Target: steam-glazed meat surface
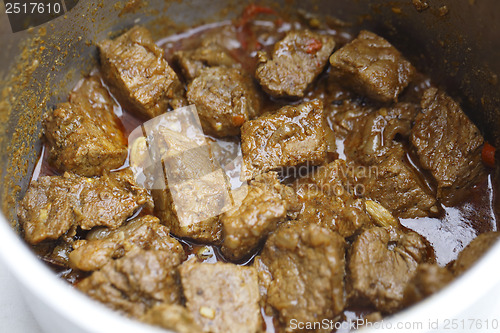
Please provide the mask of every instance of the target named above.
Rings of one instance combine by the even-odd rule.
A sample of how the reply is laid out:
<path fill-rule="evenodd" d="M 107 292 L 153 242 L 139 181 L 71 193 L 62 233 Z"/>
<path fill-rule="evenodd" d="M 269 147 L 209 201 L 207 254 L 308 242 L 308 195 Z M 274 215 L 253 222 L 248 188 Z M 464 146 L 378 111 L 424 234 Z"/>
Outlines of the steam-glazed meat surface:
<path fill-rule="evenodd" d="M 330 63 L 332 66 L 332 75 L 338 78 L 338 82 L 355 91 L 361 95 L 366 96 L 376 101 L 384 102 L 397 101 L 399 95 L 406 87 L 410 82 L 415 70 L 411 64 L 403 57 L 399 51 L 395 48 L 385 39 L 369 31 L 363 30 L 353 41 L 336 51 L 330 58 Z"/>
<path fill-rule="evenodd" d="M 310 224 L 306 221 L 293 222 L 283 225 L 274 233 L 270 236 L 265 245 L 260 258 L 257 263 L 261 276 L 268 276 L 265 279 L 261 278 L 261 284 L 265 290 L 266 302 L 277 312 L 280 323 L 285 329 L 290 327 L 292 319 L 302 322 L 319 322 L 325 319 L 332 319 L 342 311 L 345 305 L 344 295 L 345 255 L 345 243 L 342 237 L 336 233 L 315 224 Z"/>
<path fill-rule="evenodd" d="M 111 96 L 96 77 L 90 77 L 82 80 L 77 88 L 70 94 L 69 102 L 58 105 L 56 109 L 48 113 L 44 120 L 45 137 L 49 147 L 49 158 L 52 165 L 59 170 L 73 172 L 80 175 L 89 176 L 100 176 L 103 172 L 118 168 L 123 164 L 127 156 L 126 140 L 119 126 L 119 120 L 114 113 L 114 109 L 118 107 Z"/>
<path fill-rule="evenodd" d="M 222 67 L 205 68 L 188 86 L 187 91 L 187 98 L 190 103 L 196 105 L 202 126 L 206 133 L 220 137 L 240 134 L 240 126 L 247 121 L 256 117 L 260 111 L 260 98 L 252 81 L 251 77 L 243 73 L 241 69 Z"/>
<path fill-rule="evenodd" d="M 56 239 L 60 237 L 72 228 L 80 227 L 85 230 L 98 226 L 104 226 L 112 228 L 118 227 L 142 205 L 152 205 L 152 200 L 147 191 L 136 184 L 132 172 L 128 169 L 116 172 L 108 173 L 98 178 L 91 178 L 81 177 L 68 173 L 63 176 L 45 176 L 32 183 L 20 205 L 18 212 L 19 221 L 24 230 L 25 239 L 31 244 L 35 244 L 47 239 Z"/>
<path fill-rule="evenodd" d="M 127 223 L 116 229 L 105 228 L 95 229 L 87 235 L 87 238 L 73 245 L 74 250 L 69 254 L 69 260 L 70 266 L 84 271 L 93 271 L 99 269 L 112 259 L 116 259 L 121 257 L 134 248 L 139 247 L 146 250 L 161 250 L 178 253 L 180 258 L 184 258 L 184 251 L 181 244 L 176 239 L 169 236 L 169 230 L 165 226 L 161 225 L 158 218 L 151 216 L 143 216 L 135 219 Z"/>
<path fill-rule="evenodd" d="M 402 307 L 405 289 L 416 272 L 418 264 L 427 261 L 427 248 L 421 236 L 413 232 L 404 232 L 394 228 L 384 228 L 376 227 L 367 230 L 360 234 L 353 243 L 348 265 L 348 287 L 350 298 L 373 305 L 376 309 L 385 313 L 391 313 Z"/>
<path fill-rule="evenodd" d="M 158 304 L 181 304 L 181 292 L 177 267 L 181 263 L 181 258 L 176 252 L 158 251 L 146 251 L 139 248 L 135 248 L 120 259 L 112 260 L 100 269 L 77 284 L 77 288 L 91 297 L 124 314 L 138 318 L 145 314 L 148 309 Z"/>
<path fill-rule="evenodd" d="M 17 201 L 19 229 L 38 257 L 65 280 L 94 299 L 127 316 L 172 332 L 241 333 L 336 332 L 381 320 L 441 290 L 470 267 L 498 240 L 497 194 L 498 172 L 493 170 L 495 153 L 457 103 L 424 74 L 418 72 L 391 43 L 372 32 L 361 31 L 359 26 L 303 11 L 284 16 L 282 8 L 250 4 L 232 21 L 213 22 L 168 36 L 153 35 L 144 27 L 135 27 L 97 42 L 100 64 L 71 91 L 67 102 L 52 105 L 44 118 L 43 151 L 23 200 Z M 154 26 L 153 33 L 167 31 Z"/>
<path fill-rule="evenodd" d="M 326 137 L 328 130 L 323 112 L 323 105 L 321 101 L 315 100 L 294 106 L 286 106 L 274 113 L 264 115 L 255 120 L 247 122 L 242 126 L 241 141 L 241 146 L 243 158 L 242 177 L 249 180 L 262 173 L 284 167 L 296 166 L 305 163 L 315 165 L 323 163 L 327 156 L 328 145 Z"/>
<path fill-rule="evenodd" d="M 221 215 L 220 220 L 223 230 L 223 243 L 221 249 L 223 254 L 228 258 L 232 260 L 238 260 L 250 254 L 258 245 L 260 241 L 277 228 L 280 223 L 286 220 L 288 214 L 298 210 L 298 202 L 294 192 L 290 187 L 279 184 L 276 172 L 270 172 L 256 177 L 248 186 L 240 188 L 241 193 L 237 194 L 243 198 L 236 198 L 236 200 L 240 199 L 231 209 Z"/>
<path fill-rule="evenodd" d="M 98 44 L 100 56 L 102 74 L 121 103 L 129 109 L 146 118 L 153 118 L 167 111 L 170 107 L 175 108 L 185 105 L 181 93 L 182 87 L 176 74 L 164 58 L 164 51 L 155 44 L 149 31 L 142 27 L 136 26 L 114 40 L 104 40 Z"/>
<path fill-rule="evenodd" d="M 422 111 L 417 117 L 412 131 L 411 142 L 417 151 L 422 167 L 430 171 L 437 183 L 437 196 L 446 204 L 451 204 L 462 198 L 466 192 L 467 188 L 476 183 L 479 175 L 485 170 L 481 162 L 481 148 L 483 144 L 483 138 L 478 129 L 468 118 L 457 103 L 444 93 L 434 88 L 426 90 L 421 103 Z"/>
<path fill-rule="evenodd" d="M 180 268 L 181 280 L 187 307 L 199 325 L 203 328 L 203 332 L 230 333 L 256 333 L 261 331 L 261 320 L 259 302 L 259 290 L 256 270 L 252 267 L 243 267 L 228 263 L 205 264 L 187 261 Z"/>
<path fill-rule="evenodd" d="M 318 75 L 323 71 L 335 46 L 335 42 L 333 38 L 329 36 L 316 33 L 309 30 L 288 32 L 284 39 L 276 43 L 270 56 L 263 52 L 259 53 L 259 60 L 260 64 L 257 67 L 255 75 L 264 90 L 271 95 L 277 97 L 289 96 L 292 97 L 303 97 L 307 89 Z"/>

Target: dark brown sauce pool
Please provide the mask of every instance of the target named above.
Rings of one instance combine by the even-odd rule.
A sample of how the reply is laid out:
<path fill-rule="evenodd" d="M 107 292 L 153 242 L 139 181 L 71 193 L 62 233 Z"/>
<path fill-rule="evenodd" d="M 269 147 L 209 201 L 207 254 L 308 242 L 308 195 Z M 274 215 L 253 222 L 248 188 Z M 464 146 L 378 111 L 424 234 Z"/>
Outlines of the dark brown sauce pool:
<path fill-rule="evenodd" d="M 470 196 L 461 204 L 455 207 L 443 207 L 441 217 L 434 218 L 401 219 L 401 223 L 406 227 L 415 231 L 425 237 L 434 249 L 437 263 L 444 266 L 455 260 L 459 252 L 480 233 L 497 230 L 497 222 L 494 211 L 495 187 L 493 174 L 489 172 L 470 192 Z M 219 40 L 242 65 L 250 73 L 254 72 L 256 64 L 256 52 L 260 50 L 269 50 L 275 42 L 282 38 L 287 31 L 296 28 L 300 28 L 301 24 L 296 22 L 285 22 L 281 19 L 272 21 L 253 21 L 243 29 L 233 22 L 227 21 L 202 26 L 162 39 L 157 43 L 165 50 L 166 58 L 169 62 L 174 51 L 198 46 L 202 40 L 217 35 Z M 179 239 L 189 257 L 196 256 L 205 262 L 226 261 L 217 247 L 198 244 L 186 239 Z M 89 274 L 72 270 L 44 257 L 42 248 L 35 248 L 42 260 L 46 261 L 62 278 L 73 284 Z M 115 110 L 122 123 L 124 132 L 127 137 L 133 130 L 144 122 L 123 108 Z M 58 175 L 57 171 L 50 166 L 47 159 L 47 150 L 45 145 L 31 179 L 36 180 L 39 176 Z M 406 94 L 407 99 L 417 101 L 423 89 L 429 85 L 429 80 L 423 76 L 420 83 L 414 84 Z M 344 311 L 342 320 L 348 322 L 374 311 L 368 308 L 349 308 Z M 341 29 L 329 29 L 323 31 L 334 36 L 338 44 L 343 44 L 353 38 L 350 33 Z M 293 101 L 271 99 L 266 97 L 264 107 L 268 110 L 275 110 Z M 325 96 L 325 90 L 318 88 L 303 99 L 320 98 L 331 103 L 331 96 Z M 274 332 L 273 317 L 268 316 L 262 311 L 267 332 Z M 344 157 L 342 139 L 337 139 L 337 152 L 339 157 Z M 222 141 L 214 139 L 224 146 L 224 142 L 229 146 L 238 140 L 226 139 Z M 243 265 L 250 264 L 257 253 L 243 262 L 237 263 Z M 132 218 L 148 213 L 139 210 Z M 97 68 L 90 75 L 99 75 Z M 317 84 L 325 80 L 325 74 Z M 341 328 L 338 332 L 347 332 Z M 232 179 L 236 184 L 239 180 Z M 67 254 L 61 252 L 61 257 Z"/>

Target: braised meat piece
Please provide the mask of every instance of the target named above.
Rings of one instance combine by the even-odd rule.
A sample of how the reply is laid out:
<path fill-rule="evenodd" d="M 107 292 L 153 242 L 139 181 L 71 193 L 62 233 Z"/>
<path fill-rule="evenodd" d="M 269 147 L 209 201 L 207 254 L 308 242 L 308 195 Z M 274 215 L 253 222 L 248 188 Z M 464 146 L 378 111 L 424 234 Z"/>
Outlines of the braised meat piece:
<path fill-rule="evenodd" d="M 423 169 L 428 169 L 437 182 L 437 196 L 444 203 L 450 205 L 458 201 L 467 194 L 467 189 L 477 181 L 478 177 L 484 170 L 481 160 L 481 149 L 483 142 L 483 138 L 478 129 L 463 112 L 458 104 L 443 92 L 431 87 L 425 92 L 421 103 L 422 111 L 416 118 L 411 137 L 411 141 L 417 152 Z"/>
<path fill-rule="evenodd" d="M 159 128 L 157 134 L 150 134 L 155 139 L 150 142 L 152 149 L 151 159 L 154 163 L 150 170 L 145 171 L 155 204 L 155 213 L 174 235 L 193 239 L 199 242 L 218 243 L 221 238 L 221 230 L 218 217 L 231 202 L 230 189 L 225 172 L 214 163 L 212 153 L 200 128 L 195 129 L 193 125 L 188 125 L 186 131 L 178 132 L 164 128 Z"/>
<path fill-rule="evenodd" d="M 344 306 L 345 244 L 343 237 L 334 232 L 315 224 L 310 224 L 305 221 L 294 221 L 283 225 L 269 237 L 265 245 L 260 258 L 256 258 L 256 265 L 259 270 L 260 283 L 266 296 L 266 303 L 277 312 L 280 324 L 289 330 L 292 319 L 302 322 L 320 322 L 324 319 L 332 319 L 343 311 Z"/>
<path fill-rule="evenodd" d="M 452 273 L 447 269 L 434 264 L 423 263 L 419 265 L 415 274 L 415 275 L 408 284 L 404 293 L 404 302 L 407 306 L 415 303 L 439 291 L 448 285 L 454 278 Z"/>
<path fill-rule="evenodd" d="M 225 176 L 222 171 L 211 173 L 199 178 L 184 182 L 175 186 L 170 186 L 164 190 L 158 189 L 152 190 L 152 194 L 155 202 L 155 210 L 162 223 L 168 226 L 173 234 L 179 237 L 185 237 L 193 239 L 197 241 L 216 244 L 220 242 L 222 231 L 218 216 L 225 206 L 230 204 L 229 189 L 225 187 Z"/>
<path fill-rule="evenodd" d="M 115 310 L 132 317 L 141 318 L 149 308 L 159 304 L 179 304 L 181 300 L 181 292 L 177 267 L 181 263 L 181 258 L 177 253 L 164 251 L 148 251 L 138 248 L 134 248 L 123 257 L 109 262 L 99 270 L 75 285 L 79 290 Z"/>
<path fill-rule="evenodd" d="M 463 273 L 473 266 L 477 261 L 479 259 L 499 240 L 500 236 L 500 232 L 488 232 L 479 235 L 469 244 L 461 251 L 456 260 L 452 265 L 452 269 L 455 275 L 459 275 Z"/>
<path fill-rule="evenodd" d="M 195 322 L 194 318 L 186 308 L 182 306 L 174 304 L 159 304 L 148 310 L 144 316 L 139 319 L 146 323 L 157 326 L 180 333 L 193 333 L 202 332 L 202 328 Z"/>
<path fill-rule="evenodd" d="M 167 111 L 169 107 L 176 108 L 185 105 L 182 95 L 182 86 L 176 74 L 164 58 L 164 51 L 155 44 L 149 31 L 143 27 L 136 26 L 114 40 L 104 40 L 98 44 L 100 54 L 101 72 L 115 95 L 126 109 L 146 118 L 153 118 Z"/>
<path fill-rule="evenodd" d="M 425 178 L 414 169 L 405 153 L 402 143 L 397 141 L 409 137 L 412 123 L 418 112 L 414 105 L 407 103 L 399 103 L 392 106 L 375 109 L 358 105 L 354 103 L 344 103 L 341 111 L 334 115 L 333 120 L 338 132 L 345 137 L 344 146 L 344 153 L 349 162 L 348 175 L 351 191 L 356 191 L 359 196 L 377 201 L 397 217 L 406 218 L 422 217 L 438 213 L 437 203 L 432 190 L 428 185 Z"/>
<path fill-rule="evenodd" d="M 238 67 L 237 63 L 234 58 L 231 57 L 225 48 L 216 43 L 210 41 L 208 42 L 203 42 L 200 46 L 193 49 L 176 51 L 173 56 L 173 60 L 181 70 L 183 76 L 188 82 L 199 76 L 202 70 L 208 67 L 216 67 L 220 66 L 231 67 Z"/>
<path fill-rule="evenodd" d="M 391 313 L 401 308 L 404 295 L 404 290 L 417 271 L 418 264 L 427 261 L 427 248 L 422 238 L 414 232 L 404 232 L 394 228 L 386 228 L 376 227 L 364 231 L 353 243 L 348 264 L 348 288 L 351 300 L 368 303 L 374 306 L 377 310 L 387 313 Z"/>
<path fill-rule="evenodd" d="M 181 258 L 185 257 L 182 245 L 175 239 L 169 236 L 169 229 L 160 224 L 158 218 L 151 216 L 145 216 L 137 218 L 116 229 L 104 228 L 100 228 L 90 231 L 85 240 L 78 241 L 73 244 L 74 249 L 69 255 L 69 263 L 71 267 L 86 271 L 92 271 L 97 270 L 113 259 L 119 258 L 135 247 L 139 247 L 146 250 L 162 250 L 178 253 Z"/>
<path fill-rule="evenodd" d="M 337 78 L 338 82 L 360 94 L 368 97 L 376 101 L 383 102 L 397 101 L 399 95 L 406 87 L 410 82 L 415 70 L 411 64 L 385 39 L 369 31 L 361 31 L 357 38 L 336 51 L 330 58 L 330 63 L 332 67 L 331 74 Z"/>
<path fill-rule="evenodd" d="M 260 296 L 256 268 L 239 266 L 228 263 L 220 263 L 210 264 L 188 261 L 180 266 L 181 280 L 187 307 L 199 325 L 203 328 L 203 332 L 224 333 L 256 333 L 261 331 L 261 317 L 259 304 Z"/>
<path fill-rule="evenodd" d="M 296 189 L 299 199 L 303 206 L 300 212 L 298 219 L 311 223 L 313 222 L 337 232 L 344 237 L 350 237 L 362 229 L 371 225 L 369 216 L 366 211 L 364 200 L 357 198 L 354 194 L 355 188 L 355 184 L 350 182 L 348 178 L 349 167 L 345 161 L 339 159 L 326 165 L 318 167 L 310 176 L 300 179 L 294 186 Z"/>
<path fill-rule="evenodd" d="M 44 176 L 31 183 L 19 207 L 18 213 L 19 221 L 24 230 L 26 240 L 31 244 L 35 244 L 47 239 L 57 239 L 73 227 L 78 226 L 85 230 L 98 226 L 104 226 L 112 228 L 117 228 L 142 205 L 152 205 L 151 197 L 146 190 L 137 186 L 132 173 L 128 168 L 121 171 L 105 174 L 99 178 L 91 178 L 81 177 L 68 173 L 63 176 Z"/>
<path fill-rule="evenodd" d="M 431 215 L 436 215 L 439 211 L 436 205 L 436 199 L 427 185 L 411 167 L 406 160 L 405 153 L 401 145 L 396 145 L 378 160 L 378 164 L 369 167 L 360 165 L 352 169 L 354 173 L 353 183 L 362 185 L 360 195 L 378 202 L 387 209 L 395 216 L 401 218 L 408 218 L 423 217 Z"/>
<path fill-rule="evenodd" d="M 241 146 L 243 158 L 242 179 L 249 180 L 262 173 L 284 167 L 296 166 L 302 164 L 318 165 L 325 161 L 328 149 L 327 138 L 328 130 L 323 112 L 323 104 L 319 99 L 293 106 L 286 106 L 274 113 L 264 115 L 255 120 L 247 122 L 242 126 L 241 138 L 242 142 Z"/>
<path fill-rule="evenodd" d="M 100 176 L 103 172 L 118 168 L 123 165 L 127 156 L 126 139 L 120 129 L 120 122 L 114 113 L 114 109 L 117 105 L 97 77 L 90 77 L 82 80 L 74 91 L 70 93 L 69 102 L 61 104 L 54 110 L 48 113 L 43 121 L 45 138 L 48 144 L 50 164 L 60 171 L 68 171 L 87 176 Z"/>
<path fill-rule="evenodd" d="M 208 134 L 220 137 L 240 134 L 240 126 L 247 121 L 256 117 L 260 112 L 260 97 L 250 77 L 243 73 L 241 69 L 224 67 L 205 68 L 188 86 L 187 91 L 187 98 L 190 104 L 195 104 L 199 115 L 203 130 Z"/>
<path fill-rule="evenodd" d="M 276 172 L 270 172 L 265 174 L 258 176 L 246 186 L 240 188 L 238 195 L 242 198 L 236 198 L 235 204 L 232 208 L 221 215 L 220 220 L 223 230 L 223 244 L 221 249 L 226 258 L 233 260 L 238 260 L 249 255 L 267 235 L 274 231 L 287 217 L 287 212 L 299 209 L 298 202 L 292 188 L 279 184 Z"/>
<path fill-rule="evenodd" d="M 296 97 L 303 97 L 307 89 L 314 80 L 324 69 L 335 46 L 335 42 L 333 38 L 329 36 L 319 34 L 308 30 L 288 32 L 284 39 L 275 44 L 270 60 L 268 55 L 262 52 L 259 55 L 259 63 L 255 75 L 264 90 L 271 95 L 277 97 L 287 96 Z"/>
<path fill-rule="evenodd" d="M 417 115 L 418 111 L 413 104 L 407 103 L 398 103 L 391 107 L 379 109 L 354 118 L 351 131 L 347 134 L 344 149 L 348 158 L 362 164 L 369 165 L 376 164 L 395 144 L 395 139 L 407 139 L 410 135 L 412 123 Z"/>

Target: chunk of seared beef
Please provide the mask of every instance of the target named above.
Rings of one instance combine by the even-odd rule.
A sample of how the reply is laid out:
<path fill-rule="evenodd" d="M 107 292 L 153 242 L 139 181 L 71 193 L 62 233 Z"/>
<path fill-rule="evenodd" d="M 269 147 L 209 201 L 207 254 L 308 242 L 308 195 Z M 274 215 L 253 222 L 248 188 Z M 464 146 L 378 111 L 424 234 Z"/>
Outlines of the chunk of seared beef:
<path fill-rule="evenodd" d="M 370 218 L 366 211 L 364 200 L 356 197 L 353 192 L 355 184 L 351 183 L 348 177 L 348 167 L 345 161 L 339 159 L 335 161 L 317 168 L 310 176 L 302 178 L 294 185 L 300 201 L 303 206 L 298 218 L 299 219 L 313 223 L 313 222 L 337 232 L 344 237 L 349 237 L 360 231 L 363 228 L 371 225 Z"/>
<path fill-rule="evenodd" d="M 195 333 L 202 332 L 202 328 L 196 323 L 192 315 L 185 307 L 174 304 L 159 304 L 148 310 L 140 319 L 143 322 L 177 332 L 178 333 Z"/>
<path fill-rule="evenodd" d="M 114 113 L 114 109 L 117 105 L 97 77 L 90 77 L 82 80 L 74 91 L 70 93 L 69 102 L 61 104 L 54 110 L 49 112 L 43 120 L 45 138 L 48 144 L 49 154 L 49 163 L 61 171 L 68 171 L 87 176 L 100 176 L 104 172 L 122 166 L 127 156 L 126 139 L 120 129 L 120 122 Z"/>
<path fill-rule="evenodd" d="M 85 230 L 98 226 L 104 226 L 112 228 L 117 228 L 140 207 L 144 205 L 152 206 L 152 201 L 148 192 L 136 184 L 132 173 L 128 168 L 117 172 L 107 173 L 98 178 L 91 178 L 81 177 L 68 173 L 63 176 L 44 176 L 31 183 L 19 207 L 18 212 L 19 221 L 24 230 L 25 238 L 30 244 L 35 244 L 47 239 L 56 239 L 60 237 L 73 227 L 78 226 Z"/>
<path fill-rule="evenodd" d="M 225 257 L 231 260 L 239 260 L 252 253 L 261 241 L 277 228 L 280 223 L 286 220 L 288 213 L 299 209 L 298 202 L 294 192 L 292 188 L 279 184 L 276 172 L 270 172 L 265 174 L 258 176 L 246 186 L 241 187 L 238 191 L 239 198 L 235 198 L 235 204 L 232 208 L 221 215 L 220 220 L 223 230 L 223 242 L 221 250 Z"/>
<path fill-rule="evenodd" d="M 185 257 L 184 251 L 182 246 L 176 239 L 169 236 L 169 229 L 160 224 L 159 218 L 151 216 L 143 216 L 135 219 L 127 223 L 116 229 L 104 228 L 100 228 L 90 231 L 85 240 L 77 241 L 73 246 L 74 250 L 69 255 L 69 263 L 71 267 L 86 271 L 93 271 L 99 269 L 111 260 L 119 258 L 135 247 L 139 247 L 146 250 L 162 250 L 178 253 L 181 258 Z"/>
<path fill-rule="evenodd" d="M 118 99 L 126 109 L 146 118 L 152 118 L 168 111 L 169 107 L 174 108 L 186 105 L 182 95 L 182 86 L 176 74 L 164 58 L 164 51 L 154 43 L 149 31 L 143 27 L 136 26 L 114 40 L 104 40 L 98 44 L 100 54 L 101 68 L 104 78 Z"/>
<path fill-rule="evenodd" d="M 256 268 L 240 266 L 228 263 L 219 263 L 211 264 L 186 261 L 179 269 L 187 307 L 199 325 L 203 328 L 203 332 L 220 333 L 256 333 L 261 331 L 261 318 L 259 302 L 260 298 Z"/>
<path fill-rule="evenodd" d="M 416 118 L 411 137 L 411 141 L 416 150 L 423 168 L 429 170 L 437 183 L 437 196 L 444 204 L 451 205 L 456 203 L 466 195 L 468 187 L 475 184 L 479 176 L 484 170 L 481 160 L 481 148 L 484 140 L 478 129 L 465 114 L 457 103 L 443 92 L 435 88 L 430 88 L 425 92 L 421 103 L 422 111 Z"/>
<path fill-rule="evenodd" d="M 410 166 L 406 160 L 405 153 L 401 145 L 397 144 L 392 147 L 379 159 L 377 164 L 370 166 L 357 165 L 352 169 L 354 176 L 352 183 L 363 186 L 355 189 L 361 191 L 360 195 L 378 202 L 392 213 L 396 217 L 407 218 L 423 217 L 439 213 L 435 198 L 428 186 Z"/>
<path fill-rule="evenodd" d="M 345 138 L 344 145 L 344 152 L 349 163 L 347 170 L 349 185 L 349 189 L 355 191 L 357 195 L 379 202 L 396 217 L 405 218 L 423 217 L 438 213 L 435 197 L 425 178 L 412 166 L 399 139 L 405 139 L 410 135 L 411 125 L 418 112 L 417 108 L 413 104 L 405 103 L 399 103 L 392 106 L 375 109 L 350 102 L 344 102 L 332 119 L 337 134 Z"/>
<path fill-rule="evenodd" d="M 399 103 L 393 106 L 372 111 L 353 119 L 352 130 L 347 134 L 344 148 L 348 158 L 362 164 L 369 165 L 376 164 L 394 145 L 396 138 L 405 139 L 409 137 L 411 130 L 412 123 L 417 115 L 418 111 L 414 105 L 409 103 Z"/>
<path fill-rule="evenodd" d="M 202 70 L 198 76 L 188 85 L 187 92 L 187 98 L 190 104 L 195 104 L 197 108 L 198 113 L 204 131 L 208 134 L 220 137 L 240 134 L 240 127 L 247 121 L 256 117 L 260 112 L 260 97 L 251 78 L 240 69 L 224 67 L 219 67 L 213 67 Z"/>
<path fill-rule="evenodd" d="M 311 224 L 306 221 L 293 221 L 283 225 L 269 237 L 265 245 L 260 258 L 256 258 L 256 265 L 259 270 L 260 283 L 268 305 L 277 312 L 280 323 L 287 332 L 292 331 L 290 326 L 292 319 L 302 322 L 320 322 L 325 319 L 332 319 L 344 310 L 345 241 L 339 234 L 315 224 Z"/>
<path fill-rule="evenodd" d="M 448 285 L 454 278 L 453 274 L 447 269 L 434 264 L 423 263 L 419 265 L 414 277 L 411 280 L 406 287 L 404 294 L 404 302 L 406 306 L 413 304 L 439 291 Z"/>
<path fill-rule="evenodd" d="M 387 313 L 391 313 L 401 308 L 404 297 L 404 291 L 411 279 L 415 276 L 418 264 L 427 261 L 427 247 L 422 238 L 414 232 L 404 232 L 395 228 L 387 228 L 375 227 L 365 231 L 357 237 L 352 246 L 348 267 L 348 290 L 352 301 L 364 302 L 373 306 L 378 310 Z"/>
<path fill-rule="evenodd" d="M 324 162 L 327 156 L 328 147 L 327 140 L 328 129 L 323 112 L 323 103 L 319 100 L 312 101 L 292 106 L 286 106 L 274 113 L 264 115 L 254 120 L 245 123 L 242 127 L 241 138 L 242 142 L 241 146 L 243 158 L 242 179 L 249 180 L 262 173 L 284 167 L 296 166 L 302 164 L 318 165 Z"/>
<path fill-rule="evenodd" d="M 214 42 L 202 42 L 201 46 L 188 50 L 179 50 L 174 53 L 173 60 L 180 69 L 186 81 L 190 81 L 199 76 L 202 70 L 208 67 L 216 67 L 220 66 L 231 67 L 238 67 L 236 60 L 229 54 L 225 48 Z"/>
<path fill-rule="evenodd" d="M 452 265 L 452 269 L 455 275 L 459 275 L 463 273 L 473 266 L 495 243 L 497 243 L 500 238 L 500 232 L 488 232 L 479 235 L 469 244 L 461 251 L 456 260 Z"/>
<path fill-rule="evenodd" d="M 284 39 L 275 44 L 273 51 L 270 57 L 262 51 L 259 55 L 259 60 L 260 64 L 257 67 L 255 76 L 259 81 L 263 89 L 271 95 L 277 97 L 287 96 L 296 97 L 303 97 L 307 89 L 314 80 L 323 70 L 335 46 L 335 41 L 331 36 L 323 35 L 307 30 L 288 32 Z"/>
<path fill-rule="evenodd" d="M 147 251 L 136 247 L 121 258 L 109 262 L 99 270 L 81 281 L 76 285 L 78 289 L 98 301 L 115 310 L 132 317 L 139 318 L 150 308 L 159 304 L 180 304 L 182 295 L 177 267 L 180 263 L 181 259 L 178 253 L 163 251 Z"/>
<path fill-rule="evenodd" d="M 410 82 L 415 70 L 413 66 L 403 57 L 399 51 L 395 48 L 385 39 L 369 31 L 361 31 L 357 38 L 336 51 L 330 58 L 330 63 L 332 66 L 331 74 L 337 78 L 338 82 L 362 95 L 366 96 L 376 101 L 384 102 L 397 101 L 399 95 L 406 87 Z"/>
<path fill-rule="evenodd" d="M 204 176 L 200 178 L 184 182 L 174 187 L 170 186 L 165 189 L 159 189 L 151 190 L 155 204 L 155 211 L 162 223 L 168 226 L 173 234 L 179 237 L 186 237 L 201 242 L 216 244 L 221 241 L 222 231 L 218 216 L 223 210 L 225 206 L 231 203 L 228 190 L 225 186 L 225 176 L 221 170 Z"/>
<path fill-rule="evenodd" d="M 149 135 L 154 138 L 149 145 L 155 148 L 151 150 L 151 160 L 156 162 L 150 167 L 145 169 L 145 175 L 146 181 L 152 188 L 151 192 L 155 203 L 155 212 L 163 224 L 167 226 L 174 235 L 193 239 L 199 242 L 218 243 L 221 237 L 221 230 L 218 218 L 226 206 L 231 204 L 230 189 L 225 172 L 214 163 L 210 147 L 201 132 L 197 133 L 177 132 L 164 128 L 160 128 L 157 133 Z M 193 131 L 192 125 L 189 125 L 187 130 Z M 196 138 L 190 137 L 190 135 L 198 136 Z"/>

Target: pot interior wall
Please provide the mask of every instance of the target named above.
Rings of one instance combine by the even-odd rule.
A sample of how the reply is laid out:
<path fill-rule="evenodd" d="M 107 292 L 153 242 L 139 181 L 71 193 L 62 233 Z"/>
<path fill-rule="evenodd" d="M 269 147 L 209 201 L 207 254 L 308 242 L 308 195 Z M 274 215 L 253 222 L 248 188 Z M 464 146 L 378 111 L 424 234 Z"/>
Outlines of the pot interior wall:
<path fill-rule="evenodd" d="M 44 112 L 64 100 L 80 76 L 96 65 L 96 48 L 93 42 L 115 35 L 120 31 L 135 24 L 146 24 L 158 38 L 194 25 L 236 17 L 250 1 L 209 1 L 179 1 L 149 0 L 141 7 L 126 13 L 122 11 L 125 2 L 81 0 L 72 11 L 41 27 L 14 34 L 9 32 L 5 10 L 0 17 L 0 43 L 3 49 L 0 55 L 1 94 L 0 107 L 0 171 L 0 198 L 3 212 L 15 227 L 15 201 L 23 195 L 41 149 L 41 118 Z M 418 13 L 411 1 L 349 0 L 301 1 L 284 0 L 280 1 L 259 1 L 259 3 L 273 6 L 280 12 L 292 13 L 301 8 L 322 17 L 334 17 L 346 22 L 354 22 L 353 31 L 368 28 L 384 36 L 403 52 L 418 68 L 431 76 L 436 83 L 445 86 L 452 95 L 459 100 L 466 111 L 484 133 L 489 141 L 500 145 L 500 92 L 496 80 L 500 72 L 500 1 L 492 0 L 473 1 L 469 0 L 434 0 L 428 9 Z"/>

